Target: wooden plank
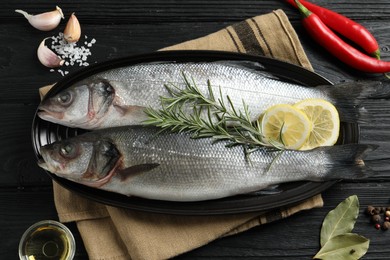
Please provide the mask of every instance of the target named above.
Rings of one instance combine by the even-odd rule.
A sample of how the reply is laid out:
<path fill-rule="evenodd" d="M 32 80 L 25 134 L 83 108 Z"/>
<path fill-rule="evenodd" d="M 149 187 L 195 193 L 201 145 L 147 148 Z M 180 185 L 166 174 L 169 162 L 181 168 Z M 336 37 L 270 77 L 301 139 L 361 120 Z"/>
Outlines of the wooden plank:
<path fill-rule="evenodd" d="M 244 259 L 257 257 L 263 259 L 310 259 L 319 249 L 319 238 L 322 221 L 328 212 L 333 209 L 343 200 L 349 196 L 357 194 L 360 202 L 360 211 L 357 222 L 353 231 L 370 239 L 371 244 L 367 254 L 363 259 L 386 259 L 390 251 L 389 247 L 387 246 L 388 234 L 382 231 L 376 230 L 365 215 L 364 211 L 368 205 L 388 205 L 387 187 L 389 187 L 390 183 L 379 183 L 368 185 L 339 183 L 323 193 L 324 201 L 324 208 L 301 212 L 288 218 L 275 223 L 258 227 L 238 235 L 217 240 L 210 244 L 181 256 L 176 259 L 192 259 L 196 257 L 206 258 L 216 257 L 220 257 L 224 259 L 233 259 L 238 257 Z"/>
<path fill-rule="evenodd" d="M 54 9 L 54 4 L 59 5 L 63 10 L 66 16 L 75 11 L 82 23 L 96 24 L 147 23 L 173 21 L 181 22 L 196 21 L 236 21 L 248 17 L 254 16 L 264 12 L 269 12 L 280 8 L 284 10 L 295 20 L 299 17 L 298 12 L 286 3 L 282 1 L 231 1 L 227 0 L 223 1 L 214 0 L 204 1 L 166 1 L 162 0 L 146 1 L 130 0 L 132 1 L 118 0 L 108 2 L 103 0 L 97 1 L 92 4 L 87 1 L 78 2 L 76 6 L 73 2 L 63 1 L 57 1 L 55 4 L 48 1 L 36 1 L 32 2 L 28 1 L 18 0 L 10 3 L 2 4 L 2 9 L 0 12 L 0 21 L 8 23 L 11 22 L 21 23 L 21 17 L 13 12 L 14 9 L 23 9 L 35 14 Z M 376 20 L 378 16 L 385 20 L 390 18 L 390 10 L 388 1 L 384 0 L 376 1 L 347 1 L 349 2 L 320 0 L 312 2 L 341 13 L 356 20 L 367 19 Z"/>
<path fill-rule="evenodd" d="M 390 249 L 388 245 L 388 233 L 376 230 L 364 214 L 365 208 L 369 205 L 388 206 L 388 191 L 390 187 L 390 182 L 379 182 L 370 184 L 348 183 L 339 183 L 323 193 L 325 207 L 302 212 L 280 221 L 255 228 L 246 232 L 217 240 L 206 246 L 183 255 L 177 259 L 210 258 L 218 257 L 226 259 L 237 257 L 260 257 L 268 259 L 307 259 L 315 254 L 319 247 L 319 235 L 322 222 L 327 213 L 348 196 L 357 194 L 360 202 L 360 211 L 354 232 L 365 236 L 371 240 L 371 244 L 365 259 L 378 259 L 390 254 Z M 53 200 L 51 188 L 27 188 L 23 190 L 0 190 L 0 223 L 8 223 L 0 226 L 0 233 L 8 236 L 0 236 L 0 259 L 14 259 L 20 237 L 26 228 L 35 222 L 45 219 L 57 219 Z M 75 235 L 78 242 L 78 259 L 84 259 L 86 255 L 79 235 L 74 225 L 67 224 Z"/>
<path fill-rule="evenodd" d="M 38 102 L 37 89 L 42 86 L 54 83 L 63 77 L 56 72 L 53 73 L 39 63 L 36 57 L 36 49 L 42 39 L 48 36 L 56 36 L 59 31 L 44 33 L 26 29 L 23 25 L 14 26 L 12 30 L 8 30 L 8 25 L 0 24 L 0 43 L 0 69 L 0 76 L 2 80 L 2 86 L 0 90 L 0 104 L 13 102 L 24 103 Z M 153 51 L 174 44 L 187 40 L 203 36 L 230 25 L 230 22 L 212 23 L 195 23 L 176 23 L 130 25 L 104 25 L 100 26 L 92 25 L 83 26 L 83 33 L 97 40 L 96 46 L 91 47 L 92 55 L 88 60 L 91 64 L 105 60 Z M 300 23 L 294 24 L 307 54 L 314 67 L 316 72 L 335 83 L 353 78 L 358 79 L 383 79 L 382 75 L 368 75 L 349 68 L 327 53 L 311 39 L 307 37 Z M 382 58 L 390 60 L 390 46 L 387 40 L 390 36 L 387 26 L 381 22 L 366 22 L 362 24 L 372 27 L 382 48 Z M 81 67 L 63 67 L 62 70 L 75 71 Z M 106 32 L 115 32 L 108 36 Z M 116 39 L 120 37 L 120 41 Z"/>
<path fill-rule="evenodd" d="M 1 222 L 0 231 L 1 234 L 0 239 L 0 259 L 16 259 L 19 240 L 26 229 L 33 224 L 39 221 L 49 219 L 58 221 L 57 213 L 54 206 L 54 202 L 51 187 L 44 188 L 39 187 L 20 190 L 10 189 L 0 189 L 0 224 Z M 80 236 L 77 230 L 75 223 L 67 223 L 66 225 L 74 235 L 77 242 L 77 257 L 74 259 L 86 259 L 86 253 Z"/>
<path fill-rule="evenodd" d="M 0 158 L 3 158 L 0 161 L 0 187 L 9 187 L 9 186 L 22 188 L 26 185 L 44 185 L 50 184 L 50 181 L 46 174 L 37 166 L 35 155 L 33 151 L 31 140 L 31 126 L 36 107 L 36 105 L 12 104 L 0 104 L 0 120 L 1 124 L 0 145 Z"/>
<path fill-rule="evenodd" d="M 0 155 L 2 159 L 0 165 L 0 227 L 0 259 L 15 259 L 20 236 L 28 226 L 39 220 L 56 217 L 51 186 L 51 181 L 37 165 L 30 143 L 30 128 L 32 118 L 39 100 L 37 93 L 39 87 L 56 81 L 62 78 L 58 73 L 51 73 L 40 65 L 36 58 L 36 48 L 43 38 L 54 35 L 63 30 L 66 20 L 53 32 L 41 32 L 33 29 L 21 15 L 14 13 L 13 9 L 24 9 L 32 13 L 38 13 L 53 9 L 55 4 L 61 6 L 67 16 L 74 11 L 81 21 L 83 33 L 98 40 L 92 51 L 91 63 L 138 53 L 153 51 L 166 46 L 205 35 L 238 21 L 257 15 L 267 13 L 275 9 L 282 8 L 287 14 L 297 32 L 314 67 L 316 72 L 336 83 L 346 80 L 359 79 L 382 79 L 381 75 L 368 75 L 352 70 L 327 53 L 307 36 L 301 25 L 297 11 L 282 1 L 194 1 L 154 0 L 141 2 L 135 0 L 93 1 L 72 2 L 60 0 L 55 3 L 43 0 L 33 1 L 16 0 L 3 3 L 0 12 L 0 76 L 2 80 L 0 90 L 0 122 L 2 122 L 0 136 Z M 287 219 L 233 236 L 217 240 L 204 247 L 179 257 L 178 259 L 247 259 L 310 259 L 319 248 L 318 244 L 320 225 L 325 215 L 347 196 L 357 193 L 361 203 L 360 214 L 354 231 L 367 237 L 372 241 L 365 259 L 387 259 L 390 254 L 388 244 L 388 233 L 375 230 L 363 214 L 364 209 L 368 204 L 389 205 L 388 192 L 390 187 L 388 158 L 390 149 L 387 123 L 383 120 L 383 114 L 372 119 L 381 125 L 365 125 L 361 130 L 362 142 L 380 144 L 380 148 L 369 157 L 368 165 L 373 167 L 378 173 L 375 177 L 363 182 L 354 181 L 338 183 L 324 193 L 325 204 L 323 208 L 302 212 Z M 372 1 L 336 1 L 312 0 L 316 3 L 337 11 L 361 22 L 374 34 L 381 46 L 382 58 L 390 61 L 390 51 L 388 23 L 390 19 L 389 0 Z M 88 259 L 80 237 L 74 224 L 69 225 L 76 237 L 78 248 L 76 259 Z M 378 113 L 388 108 L 388 103 L 379 103 L 375 108 Z"/>

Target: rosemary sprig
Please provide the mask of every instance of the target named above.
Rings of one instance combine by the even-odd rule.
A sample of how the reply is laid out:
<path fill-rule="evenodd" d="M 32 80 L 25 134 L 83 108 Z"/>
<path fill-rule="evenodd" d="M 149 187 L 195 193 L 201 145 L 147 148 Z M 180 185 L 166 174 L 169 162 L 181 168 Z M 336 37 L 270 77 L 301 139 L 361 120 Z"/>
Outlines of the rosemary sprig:
<path fill-rule="evenodd" d="M 165 85 L 171 97 L 161 97 L 162 109 L 158 110 L 148 107 L 145 111 L 148 117 L 144 124 L 157 126 L 165 130 L 169 130 L 177 132 L 191 132 L 193 138 L 211 137 L 216 141 L 224 140 L 228 141 L 227 146 L 243 145 L 247 151 L 254 151 L 256 147 L 269 145 L 264 139 L 259 121 L 251 121 L 250 112 L 248 107 L 243 100 L 244 111 L 237 110 L 229 96 L 226 96 L 227 103 L 224 101 L 221 88 L 219 88 L 220 98 L 215 98 L 210 81 L 207 82 L 208 90 L 208 97 L 201 92 L 193 79 L 190 81 L 183 72 L 183 77 L 185 84 L 185 88 L 179 88 L 173 84 Z M 185 111 L 185 107 L 192 107 L 192 112 Z M 277 148 L 282 149 L 276 142 L 273 146 Z"/>

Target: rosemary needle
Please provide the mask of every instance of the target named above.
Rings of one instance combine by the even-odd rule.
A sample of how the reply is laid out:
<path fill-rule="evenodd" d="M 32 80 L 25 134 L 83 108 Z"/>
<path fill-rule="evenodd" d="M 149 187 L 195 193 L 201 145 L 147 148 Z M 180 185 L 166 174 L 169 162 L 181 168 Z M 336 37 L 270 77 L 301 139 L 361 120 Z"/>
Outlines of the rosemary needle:
<path fill-rule="evenodd" d="M 227 103 L 223 100 L 221 89 L 220 90 L 220 97 L 216 99 L 212 89 L 210 81 L 207 82 L 208 86 L 208 91 L 207 96 L 200 91 L 193 79 L 190 81 L 183 72 L 183 77 L 185 84 L 185 88 L 179 88 L 173 84 L 165 85 L 171 97 L 161 97 L 161 101 L 162 109 L 156 110 L 152 108 L 147 108 L 145 112 L 149 118 L 143 122 L 146 125 L 151 125 L 159 127 L 165 130 L 170 130 L 176 132 L 187 132 L 191 133 L 193 138 L 199 138 L 210 137 L 217 141 L 223 140 L 228 141 L 227 146 L 244 145 L 246 151 L 252 151 L 257 147 L 270 145 L 264 141 L 260 124 L 257 120 L 253 122 L 251 121 L 250 112 L 247 106 L 243 100 L 244 111 L 240 111 L 235 108 L 229 96 L 226 96 Z M 192 108 L 192 112 L 183 111 L 184 104 Z"/>

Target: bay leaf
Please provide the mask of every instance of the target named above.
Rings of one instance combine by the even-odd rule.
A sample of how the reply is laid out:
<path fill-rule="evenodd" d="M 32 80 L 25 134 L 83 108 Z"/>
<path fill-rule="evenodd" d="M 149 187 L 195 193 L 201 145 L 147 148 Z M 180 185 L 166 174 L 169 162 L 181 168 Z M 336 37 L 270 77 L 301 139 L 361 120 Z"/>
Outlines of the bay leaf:
<path fill-rule="evenodd" d="M 356 260 L 360 258 L 365 255 L 368 249 L 369 245 L 369 239 L 359 235 L 352 233 L 340 234 L 342 235 L 335 236 L 328 240 L 318 253 L 313 257 L 314 259 L 331 260 Z"/>
<path fill-rule="evenodd" d="M 328 213 L 323 222 L 320 235 L 320 243 L 323 247 L 327 241 L 333 237 L 342 234 L 346 233 L 350 233 L 354 227 L 359 211 L 359 201 L 357 195 L 352 195 L 339 204 L 336 208 Z"/>

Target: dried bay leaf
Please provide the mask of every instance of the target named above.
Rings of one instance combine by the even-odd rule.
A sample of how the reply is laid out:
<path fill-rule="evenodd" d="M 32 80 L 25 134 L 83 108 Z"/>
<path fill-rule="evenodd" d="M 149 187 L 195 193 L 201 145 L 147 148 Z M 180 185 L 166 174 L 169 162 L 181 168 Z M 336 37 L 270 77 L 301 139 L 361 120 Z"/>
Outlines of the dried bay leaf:
<path fill-rule="evenodd" d="M 351 233 L 347 233 L 345 234 L 337 235 L 328 240 L 318 253 L 313 257 L 314 259 L 331 260 L 355 260 L 360 258 L 367 252 L 369 245 L 369 239 L 359 235 Z"/>
<path fill-rule="evenodd" d="M 321 248 L 326 244 L 328 240 L 339 235 L 351 232 L 354 227 L 359 211 L 359 201 L 357 195 L 352 195 L 339 204 L 336 208 L 328 213 L 323 222 L 321 230 L 320 240 Z"/>

